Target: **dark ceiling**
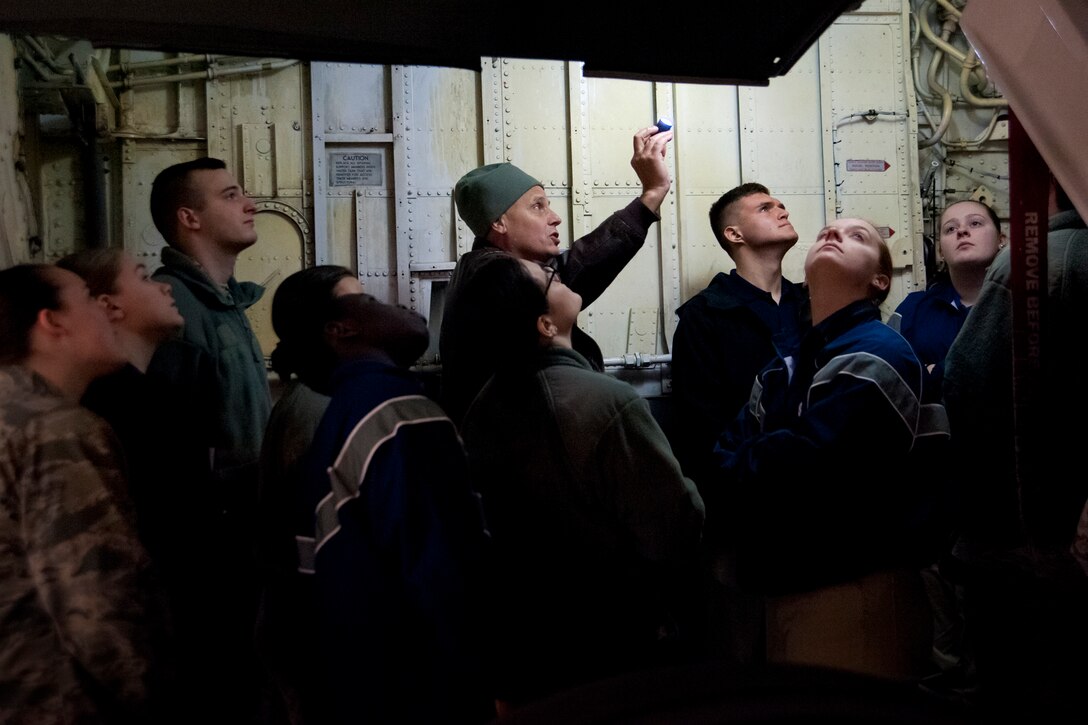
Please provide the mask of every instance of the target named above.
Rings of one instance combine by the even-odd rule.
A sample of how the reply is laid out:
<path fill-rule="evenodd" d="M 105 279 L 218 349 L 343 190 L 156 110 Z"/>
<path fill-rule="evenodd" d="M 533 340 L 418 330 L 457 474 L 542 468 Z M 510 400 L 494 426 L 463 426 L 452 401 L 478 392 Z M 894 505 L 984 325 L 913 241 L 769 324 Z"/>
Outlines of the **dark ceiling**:
<path fill-rule="evenodd" d="M 836 17 L 861 5 L 860 0 L 782 0 L 755 2 L 650 3 L 639 0 L 608 4 L 594 0 L 554 0 L 538 3 L 486 0 L 233 0 L 6 0 L 0 3 L 0 32 L 82 38 L 104 47 L 275 57 L 321 61 L 447 66 L 478 70 L 481 56 L 583 61 L 586 76 L 668 81 L 766 85 L 769 79 L 786 73 Z"/>

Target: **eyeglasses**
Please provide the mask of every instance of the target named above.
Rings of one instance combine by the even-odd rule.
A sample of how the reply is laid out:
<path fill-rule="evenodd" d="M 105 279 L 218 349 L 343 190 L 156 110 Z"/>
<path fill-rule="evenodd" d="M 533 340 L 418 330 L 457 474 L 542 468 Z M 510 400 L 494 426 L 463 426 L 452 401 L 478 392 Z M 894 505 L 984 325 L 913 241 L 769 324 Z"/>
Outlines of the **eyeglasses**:
<path fill-rule="evenodd" d="M 542 265 L 546 278 L 546 282 L 543 291 L 545 298 L 546 298 L 551 285 L 558 275 L 558 270 L 554 267 L 547 265 Z"/>

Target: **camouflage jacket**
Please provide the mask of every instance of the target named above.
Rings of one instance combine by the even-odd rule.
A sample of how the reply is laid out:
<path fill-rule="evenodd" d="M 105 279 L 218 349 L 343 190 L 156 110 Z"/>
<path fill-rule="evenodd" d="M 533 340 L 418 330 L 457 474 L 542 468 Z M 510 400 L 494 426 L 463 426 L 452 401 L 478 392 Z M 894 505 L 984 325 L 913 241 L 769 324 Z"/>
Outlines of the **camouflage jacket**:
<path fill-rule="evenodd" d="M 133 722 L 150 718 L 149 704 L 157 667 L 152 667 L 151 589 L 149 560 L 135 533 L 117 441 L 109 427 L 92 413 L 65 400 L 41 378 L 20 366 L 1 366 L 0 371 L 0 723 L 36 723 Z"/>

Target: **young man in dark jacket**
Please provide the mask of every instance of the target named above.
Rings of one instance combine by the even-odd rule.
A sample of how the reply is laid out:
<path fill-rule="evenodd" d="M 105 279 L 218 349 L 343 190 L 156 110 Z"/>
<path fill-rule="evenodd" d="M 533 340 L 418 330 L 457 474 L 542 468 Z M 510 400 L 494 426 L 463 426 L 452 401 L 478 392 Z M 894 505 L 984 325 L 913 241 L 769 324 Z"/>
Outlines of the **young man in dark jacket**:
<path fill-rule="evenodd" d="M 152 277 L 168 284 L 185 324 L 180 336 L 160 345 L 147 370 L 149 381 L 172 388 L 176 400 L 186 401 L 187 411 L 163 411 L 202 422 L 183 446 L 202 445 L 207 449 L 212 471 L 210 481 L 194 481 L 194 495 L 205 501 L 208 522 L 201 534 L 204 541 L 214 541 L 218 555 L 205 562 L 207 596 L 216 598 L 218 616 L 207 623 L 210 642 L 208 682 L 226 722 L 251 718 L 260 704 L 260 676 L 252 642 L 257 602 L 256 564 L 254 553 L 258 461 L 262 438 L 272 405 L 263 353 L 246 317 L 246 309 L 258 301 L 265 289 L 251 282 L 238 282 L 233 276 L 238 255 L 256 242 L 255 207 L 220 159 L 201 158 L 163 169 L 153 183 L 150 203 L 153 220 L 168 245 L 162 251 L 162 265 Z"/>
<path fill-rule="evenodd" d="M 762 659 L 763 600 L 737 590 L 731 562 L 729 533 L 720 524 L 721 505 L 715 500 L 713 448 L 717 438 L 748 400 L 756 374 L 777 354 L 789 355 L 810 326 L 807 290 L 782 276 L 782 259 L 799 239 L 784 204 L 759 183 L 745 183 L 725 193 L 711 207 L 709 217 L 715 238 L 737 267 L 729 273 L 718 272 L 707 287 L 676 310 L 679 318 L 673 341 L 672 374 L 676 424 L 671 441 L 685 472 L 699 486 L 707 507 L 706 547 L 709 560 L 710 630 L 715 647 L 723 655 L 747 663 Z"/>

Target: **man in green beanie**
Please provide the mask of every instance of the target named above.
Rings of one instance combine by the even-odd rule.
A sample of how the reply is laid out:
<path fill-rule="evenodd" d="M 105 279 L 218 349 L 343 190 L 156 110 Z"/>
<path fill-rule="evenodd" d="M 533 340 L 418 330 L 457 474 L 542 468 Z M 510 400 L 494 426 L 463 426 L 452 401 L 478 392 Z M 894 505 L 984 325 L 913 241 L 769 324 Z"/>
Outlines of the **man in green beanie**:
<path fill-rule="evenodd" d="M 674 134 L 651 125 L 634 134 L 631 164 L 643 186 L 642 194 L 585 236 L 573 242 L 567 250 L 560 251 L 559 216 L 552 208 L 542 183 L 510 163 L 489 164 L 470 171 L 457 182 L 454 193 L 457 212 L 476 236 L 472 249 L 458 260 L 447 293 L 440 335 L 443 405 L 458 425 L 471 402 L 502 361 L 505 332 L 490 326 L 490 310 L 503 303 L 497 290 L 484 289 L 472 282 L 477 271 L 501 254 L 556 267 L 563 282 L 583 298 L 583 309 L 599 297 L 644 244 L 650 225 L 659 220 L 659 209 L 672 184 L 665 161 L 666 144 Z M 596 370 L 603 370 L 603 354 L 594 340 L 576 326 L 573 331 L 573 346 Z"/>

